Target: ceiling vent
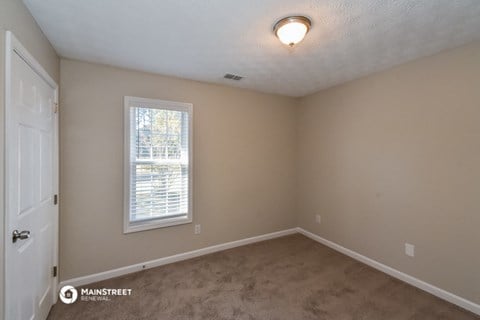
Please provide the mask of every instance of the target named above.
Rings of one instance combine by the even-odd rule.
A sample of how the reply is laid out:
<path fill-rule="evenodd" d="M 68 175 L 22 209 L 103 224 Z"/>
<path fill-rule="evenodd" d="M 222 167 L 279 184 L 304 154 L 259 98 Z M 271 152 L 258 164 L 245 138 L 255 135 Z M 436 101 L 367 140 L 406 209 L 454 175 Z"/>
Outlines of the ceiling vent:
<path fill-rule="evenodd" d="M 243 77 L 241 76 L 227 73 L 227 74 L 224 75 L 224 78 L 237 81 L 241 80 Z"/>

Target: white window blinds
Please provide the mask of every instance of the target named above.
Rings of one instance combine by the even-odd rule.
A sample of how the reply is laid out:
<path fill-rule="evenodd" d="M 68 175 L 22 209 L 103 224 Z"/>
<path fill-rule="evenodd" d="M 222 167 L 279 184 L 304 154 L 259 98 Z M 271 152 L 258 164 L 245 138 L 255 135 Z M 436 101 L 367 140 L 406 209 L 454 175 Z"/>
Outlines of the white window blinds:
<path fill-rule="evenodd" d="M 128 225 L 132 227 L 160 222 L 161 226 L 172 225 L 164 222 L 179 222 L 191 219 L 191 172 L 190 168 L 191 150 L 191 105 L 165 101 L 136 98 L 125 99 L 129 119 L 128 142 L 129 147 L 128 162 Z"/>

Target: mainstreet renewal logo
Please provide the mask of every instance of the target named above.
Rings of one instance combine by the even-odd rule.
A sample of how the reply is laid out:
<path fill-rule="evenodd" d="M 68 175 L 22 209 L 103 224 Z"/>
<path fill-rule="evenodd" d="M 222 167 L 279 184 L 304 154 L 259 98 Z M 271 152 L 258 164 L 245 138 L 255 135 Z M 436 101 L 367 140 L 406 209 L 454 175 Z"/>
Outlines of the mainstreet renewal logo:
<path fill-rule="evenodd" d="M 114 289 L 104 288 L 96 289 L 84 288 L 80 288 L 80 301 L 109 301 L 111 296 L 130 296 L 132 292 L 132 289 Z M 72 304 L 77 300 L 78 296 L 78 290 L 72 286 L 69 285 L 62 287 L 59 293 L 60 300 L 66 304 Z"/>
<path fill-rule="evenodd" d="M 77 290 L 72 286 L 67 285 L 67 286 L 62 287 L 59 293 L 60 300 L 64 303 L 67 304 L 71 304 L 75 302 L 77 300 L 78 294 Z"/>

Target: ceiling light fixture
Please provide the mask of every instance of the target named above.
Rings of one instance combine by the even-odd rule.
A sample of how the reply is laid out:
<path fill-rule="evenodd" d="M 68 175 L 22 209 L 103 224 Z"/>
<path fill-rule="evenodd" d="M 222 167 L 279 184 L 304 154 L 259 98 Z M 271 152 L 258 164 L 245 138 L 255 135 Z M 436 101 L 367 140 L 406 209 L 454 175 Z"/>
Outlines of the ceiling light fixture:
<path fill-rule="evenodd" d="M 306 17 L 302 16 L 289 16 L 278 21 L 274 26 L 273 30 L 275 34 L 279 39 L 283 43 L 291 47 L 302 41 L 309 30 L 311 26 L 311 20 Z"/>

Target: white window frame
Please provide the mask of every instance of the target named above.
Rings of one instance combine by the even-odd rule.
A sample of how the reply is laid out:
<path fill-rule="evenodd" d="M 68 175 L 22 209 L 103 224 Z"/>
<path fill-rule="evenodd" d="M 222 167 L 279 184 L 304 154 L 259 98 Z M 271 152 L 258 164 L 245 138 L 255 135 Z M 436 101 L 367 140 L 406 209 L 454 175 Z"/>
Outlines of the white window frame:
<path fill-rule="evenodd" d="M 193 105 L 189 103 L 178 102 L 154 99 L 141 98 L 139 97 L 125 96 L 124 99 L 124 234 L 129 233 L 166 227 L 190 223 L 192 222 L 193 206 Z M 131 131 L 130 110 L 133 107 L 144 107 L 168 110 L 180 111 L 188 113 L 188 131 L 189 156 L 188 179 L 188 211 L 186 216 L 167 218 L 161 218 L 134 222 L 130 221 L 130 180 L 131 176 L 130 142 L 130 129 Z"/>

